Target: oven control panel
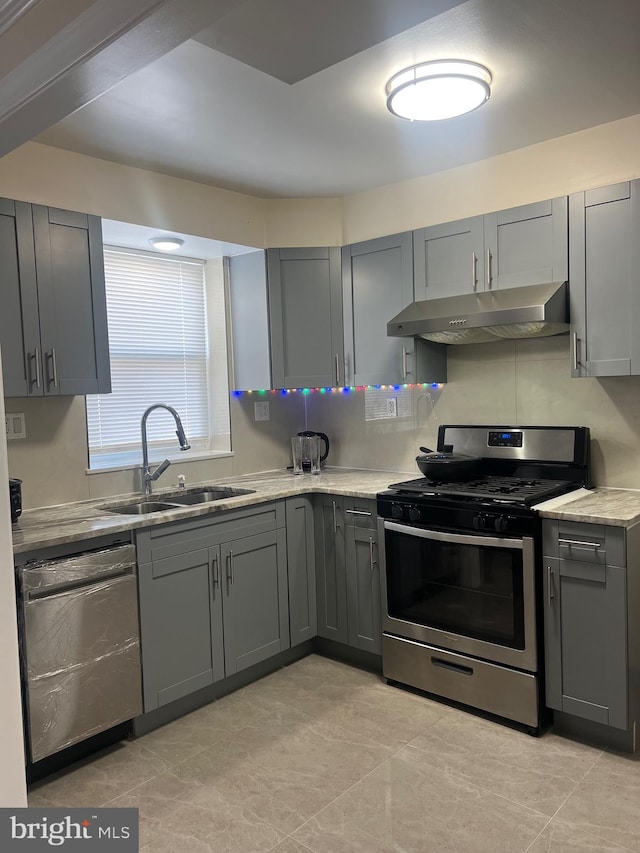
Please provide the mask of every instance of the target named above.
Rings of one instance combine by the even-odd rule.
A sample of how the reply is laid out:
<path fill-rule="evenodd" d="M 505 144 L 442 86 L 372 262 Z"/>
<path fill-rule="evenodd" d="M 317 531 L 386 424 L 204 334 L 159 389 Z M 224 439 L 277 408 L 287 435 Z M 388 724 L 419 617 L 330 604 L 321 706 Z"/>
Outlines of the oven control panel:
<path fill-rule="evenodd" d="M 449 501 L 438 498 L 416 500 L 415 497 L 389 492 L 378 495 L 377 507 L 379 516 L 409 525 L 471 533 L 513 536 L 532 535 L 537 529 L 539 522 L 537 515 L 530 510 L 513 506 L 508 507 L 489 507 L 473 506 L 463 502 Z"/>
<path fill-rule="evenodd" d="M 500 447 L 521 448 L 523 445 L 523 433 L 519 431 L 489 431 L 488 436 L 488 447 Z"/>

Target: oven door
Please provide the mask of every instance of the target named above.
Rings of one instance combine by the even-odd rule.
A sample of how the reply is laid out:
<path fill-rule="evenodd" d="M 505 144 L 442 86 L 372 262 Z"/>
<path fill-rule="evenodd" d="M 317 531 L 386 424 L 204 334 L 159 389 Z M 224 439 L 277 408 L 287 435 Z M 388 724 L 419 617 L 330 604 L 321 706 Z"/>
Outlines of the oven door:
<path fill-rule="evenodd" d="M 534 540 L 530 537 L 515 538 L 446 532 L 380 519 L 380 533 L 385 547 L 381 549 L 383 632 L 532 672 L 537 671 Z"/>

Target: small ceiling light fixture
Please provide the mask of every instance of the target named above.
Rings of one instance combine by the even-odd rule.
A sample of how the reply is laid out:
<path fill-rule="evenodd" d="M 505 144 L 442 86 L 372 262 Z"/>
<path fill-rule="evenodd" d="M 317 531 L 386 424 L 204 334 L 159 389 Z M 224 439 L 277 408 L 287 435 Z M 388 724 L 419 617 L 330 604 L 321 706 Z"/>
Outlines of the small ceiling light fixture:
<path fill-rule="evenodd" d="M 479 64 L 463 60 L 436 60 L 418 64 L 403 70 L 391 77 L 386 86 L 387 106 L 391 113 L 399 117 L 414 121 L 435 121 L 462 115 L 477 108 L 487 101 L 490 96 L 491 75 L 488 69 Z"/>
<path fill-rule="evenodd" d="M 158 237 L 150 238 L 148 242 L 156 249 L 160 251 L 168 251 L 166 252 L 176 251 L 184 245 L 184 240 L 180 238 L 169 236 Z"/>

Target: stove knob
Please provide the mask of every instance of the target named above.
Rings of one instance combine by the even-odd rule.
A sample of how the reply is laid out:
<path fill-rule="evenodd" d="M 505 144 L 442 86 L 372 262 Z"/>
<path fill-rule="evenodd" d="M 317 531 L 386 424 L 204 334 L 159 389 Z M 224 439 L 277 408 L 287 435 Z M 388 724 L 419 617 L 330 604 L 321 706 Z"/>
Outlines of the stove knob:
<path fill-rule="evenodd" d="M 420 511 L 419 507 L 411 504 L 408 508 L 408 517 L 409 521 L 416 522 L 420 520 Z"/>
<path fill-rule="evenodd" d="M 480 514 L 475 514 L 472 519 L 472 523 L 475 530 L 480 530 L 484 529 L 485 525 L 485 521 L 484 517 Z"/>
<path fill-rule="evenodd" d="M 496 516 L 494 523 L 495 530 L 500 533 L 506 532 L 508 526 L 507 522 L 507 518 L 504 516 Z"/>
<path fill-rule="evenodd" d="M 403 505 L 396 503 L 391 503 L 391 512 L 392 518 L 397 519 L 401 519 L 403 514 Z"/>

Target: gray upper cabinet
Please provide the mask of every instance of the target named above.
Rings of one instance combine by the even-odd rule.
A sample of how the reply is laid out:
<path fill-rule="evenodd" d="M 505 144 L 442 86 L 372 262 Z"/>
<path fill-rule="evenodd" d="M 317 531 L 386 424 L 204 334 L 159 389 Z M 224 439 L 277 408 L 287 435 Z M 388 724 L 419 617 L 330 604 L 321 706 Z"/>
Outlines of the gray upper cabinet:
<path fill-rule="evenodd" d="M 483 261 L 483 218 L 479 216 L 420 229 L 414 232 L 414 260 L 415 294 L 416 300 L 430 299 L 463 294 L 484 289 L 480 266 Z"/>
<path fill-rule="evenodd" d="M 42 390 L 37 391 L 37 372 L 40 368 L 39 354 L 40 340 L 36 275 L 31 206 L 25 203 L 0 198 L 0 272 L 2 284 L 2 310 L 0 314 L 0 341 L 2 348 L 2 363 L 5 397 L 27 397 L 33 390 L 41 394 Z"/>
<path fill-rule="evenodd" d="M 256 251 L 228 258 L 228 277 L 232 349 L 232 385 L 235 390 L 253 390 L 268 389 L 272 388 L 269 331 L 266 256 L 266 251 Z"/>
<path fill-rule="evenodd" d="M 326 387 L 344 385 L 344 367 L 340 249 L 334 247 L 302 249 L 268 249 L 267 254 L 272 370 L 273 386 L 277 388 Z"/>
<path fill-rule="evenodd" d="M 640 181 L 636 180 L 574 194 L 570 198 L 570 296 L 572 377 L 635 375 L 640 374 L 640 339 L 636 330 L 636 319 L 640 313 Z"/>
<path fill-rule="evenodd" d="M 413 301 L 413 267 L 412 234 L 408 232 L 343 247 L 342 252 L 342 272 L 346 385 L 391 384 L 415 382 L 413 358 L 414 343 L 412 338 L 403 339 L 387 337 L 386 329 L 388 321 Z"/>
<path fill-rule="evenodd" d="M 3 350 L 5 392 L 6 396 L 38 396 L 107 393 L 111 390 L 101 226 L 97 217 L 1 199 L 0 204 L 0 238 L 5 306 L 0 324 L 0 339 Z"/>
<path fill-rule="evenodd" d="M 481 291 L 566 280 L 568 276 L 568 217 L 566 196 L 480 216 L 414 231 L 414 262 L 416 299 L 430 299 Z"/>
<path fill-rule="evenodd" d="M 568 200 L 566 196 L 484 215 L 484 289 L 499 289 L 568 280 Z"/>

